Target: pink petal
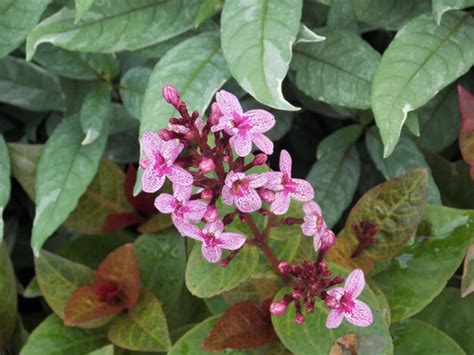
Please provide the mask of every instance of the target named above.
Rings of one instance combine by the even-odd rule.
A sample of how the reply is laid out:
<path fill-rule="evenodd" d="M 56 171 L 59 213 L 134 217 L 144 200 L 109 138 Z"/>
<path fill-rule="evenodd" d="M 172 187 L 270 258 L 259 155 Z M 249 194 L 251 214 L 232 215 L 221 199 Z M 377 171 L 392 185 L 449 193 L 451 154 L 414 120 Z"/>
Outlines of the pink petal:
<path fill-rule="evenodd" d="M 274 116 L 270 113 L 264 110 L 260 109 L 255 109 L 245 112 L 245 114 L 248 118 L 248 120 L 252 126 L 251 131 L 253 133 L 262 133 L 266 132 L 272 128 L 276 124 Z"/>
<path fill-rule="evenodd" d="M 200 134 L 202 134 L 203 130 L 205 126 L 205 124 L 201 118 L 200 117 L 195 120 L 194 124 Z"/>
<path fill-rule="evenodd" d="M 170 167 L 169 166 L 169 170 L 166 174 L 169 179 L 175 184 L 180 185 L 191 185 L 193 182 L 193 178 L 191 174 L 187 171 L 179 166 L 174 165 Z"/>
<path fill-rule="evenodd" d="M 250 154 L 252 147 L 252 143 L 251 134 L 247 131 L 241 131 L 236 135 L 232 136 L 229 141 L 230 144 L 232 148 L 236 153 L 239 157 L 244 157 Z"/>
<path fill-rule="evenodd" d="M 192 193 L 192 189 L 193 187 L 191 184 L 187 185 L 182 185 L 174 184 L 173 187 L 173 194 L 177 199 L 181 201 L 188 201 Z"/>
<path fill-rule="evenodd" d="M 222 113 L 227 116 L 232 116 L 233 113 L 242 114 L 243 112 L 242 108 L 236 96 L 224 90 L 221 90 L 216 93 L 216 100 L 219 108 Z"/>
<path fill-rule="evenodd" d="M 281 172 L 266 172 L 268 173 L 263 173 L 268 181 L 265 183 L 265 187 L 273 191 L 279 191 L 283 189 L 282 181 L 283 175 Z"/>
<path fill-rule="evenodd" d="M 326 327 L 330 329 L 332 329 L 336 328 L 340 326 L 344 317 L 344 313 L 336 309 L 334 309 L 329 312 L 326 322 Z"/>
<path fill-rule="evenodd" d="M 321 207 L 314 201 L 309 201 L 304 204 L 303 208 L 305 215 L 314 215 L 321 216 L 322 214 Z"/>
<path fill-rule="evenodd" d="M 235 204 L 236 206 L 241 212 L 248 213 L 256 211 L 261 208 L 262 203 L 260 197 L 256 191 L 252 189 L 250 189 L 248 193 L 245 195 L 241 197 L 235 197 Z"/>
<path fill-rule="evenodd" d="M 289 194 L 285 191 L 280 191 L 275 194 L 275 199 L 270 208 L 271 212 L 272 212 L 277 215 L 281 215 L 285 214 L 288 210 L 290 205 L 290 198 Z"/>
<path fill-rule="evenodd" d="M 233 126 L 232 124 L 233 120 L 232 116 L 222 116 L 221 118 L 220 116 L 218 123 L 210 128 L 212 132 L 217 132 L 222 130 L 225 129 L 231 128 Z"/>
<path fill-rule="evenodd" d="M 168 165 L 169 165 L 173 164 L 176 159 L 183 149 L 184 145 L 180 143 L 178 139 L 173 139 L 168 141 L 167 141 L 162 144 L 161 154 L 165 160 Z"/>
<path fill-rule="evenodd" d="M 181 221 L 179 227 L 180 232 L 184 235 L 191 238 L 199 241 L 203 241 L 202 232 L 198 227 L 192 224 L 187 222 Z"/>
<path fill-rule="evenodd" d="M 250 179 L 249 186 L 252 188 L 258 188 L 264 186 L 267 181 L 267 178 L 265 174 L 251 174 L 249 175 L 248 176 L 249 181 Z"/>
<path fill-rule="evenodd" d="M 172 221 L 175 227 L 182 236 L 184 237 L 191 233 L 189 229 L 190 228 L 194 227 L 192 224 L 179 217 L 177 217 L 174 213 L 170 216 L 172 217 Z"/>
<path fill-rule="evenodd" d="M 280 160 L 279 164 L 280 170 L 282 173 L 288 175 L 290 178 L 291 176 L 292 164 L 292 160 L 290 155 L 286 150 L 282 150 L 280 154 Z"/>
<path fill-rule="evenodd" d="M 355 299 L 356 298 L 360 295 L 364 288 L 365 284 L 365 280 L 363 271 L 360 269 L 354 269 L 349 275 L 346 280 L 344 288 L 347 293 L 351 295 L 351 298 Z"/>
<path fill-rule="evenodd" d="M 222 221 L 221 220 L 217 220 L 217 221 L 211 223 L 207 223 L 203 229 L 203 233 L 205 234 L 209 234 L 213 235 L 218 236 L 222 233 L 224 229 L 224 225 Z"/>
<path fill-rule="evenodd" d="M 219 261 L 221 259 L 222 253 L 222 249 L 219 247 L 208 247 L 204 242 L 202 245 L 201 251 L 202 249 L 202 254 L 207 261 L 211 263 L 215 263 Z"/>
<path fill-rule="evenodd" d="M 273 150 L 274 148 L 273 143 L 271 140 L 261 133 L 253 133 L 252 136 L 252 140 L 258 148 L 259 149 L 264 153 L 269 155 L 273 154 Z"/>
<path fill-rule="evenodd" d="M 165 180 L 165 176 L 163 175 L 159 175 L 156 171 L 156 170 L 151 167 L 147 169 L 146 169 L 143 174 L 141 179 L 141 183 L 143 191 L 148 193 L 152 193 L 158 191 L 163 185 Z"/>
<path fill-rule="evenodd" d="M 148 157 L 152 157 L 157 153 L 161 151 L 161 146 L 163 142 L 161 138 L 156 134 L 150 131 L 147 131 L 143 134 L 141 142 L 145 153 Z"/>
<path fill-rule="evenodd" d="M 175 208 L 175 198 L 171 195 L 166 193 L 162 193 L 155 199 L 154 204 L 158 211 L 162 213 L 168 214 L 173 212 Z"/>
<path fill-rule="evenodd" d="M 220 235 L 219 239 L 221 247 L 228 250 L 236 250 L 242 247 L 244 244 L 246 240 L 245 236 L 235 233 L 225 232 Z"/>
<path fill-rule="evenodd" d="M 204 203 L 200 201 L 189 201 L 186 205 L 190 210 L 190 211 L 186 213 L 186 217 L 191 220 L 197 222 L 201 221 L 203 217 L 207 210 L 207 205 Z"/>
<path fill-rule="evenodd" d="M 234 202 L 234 197 L 231 188 L 226 185 L 224 185 L 222 189 L 222 197 L 224 204 L 228 205 L 232 205 Z"/>
<path fill-rule="evenodd" d="M 345 292 L 344 288 L 340 287 L 336 287 L 327 291 L 327 294 L 333 297 L 334 297 L 339 300 L 344 296 Z"/>
<path fill-rule="evenodd" d="M 310 183 L 304 180 L 300 179 L 292 179 L 295 185 L 296 190 L 292 192 L 291 193 L 291 197 L 292 197 L 297 200 L 302 201 L 309 201 L 313 199 L 314 197 L 314 192 L 313 188 Z"/>
<path fill-rule="evenodd" d="M 345 316 L 348 322 L 360 327 L 366 327 L 372 324 L 373 320 L 373 316 L 371 310 L 367 304 L 358 300 L 354 300 L 355 304 L 351 311 L 343 313 Z"/>
<path fill-rule="evenodd" d="M 315 235 L 313 238 L 313 243 L 314 249 L 317 253 L 318 252 L 321 246 L 321 237 L 319 235 Z"/>

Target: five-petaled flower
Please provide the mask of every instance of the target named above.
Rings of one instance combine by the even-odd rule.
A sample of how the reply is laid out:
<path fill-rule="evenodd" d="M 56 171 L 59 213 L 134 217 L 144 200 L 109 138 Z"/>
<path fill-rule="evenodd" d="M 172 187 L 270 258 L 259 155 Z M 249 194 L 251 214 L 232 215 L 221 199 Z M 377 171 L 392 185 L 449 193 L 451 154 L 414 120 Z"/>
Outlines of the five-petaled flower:
<path fill-rule="evenodd" d="M 326 228 L 326 224 L 322 215 L 321 207 L 317 203 L 313 201 L 309 201 L 304 204 L 303 208 L 305 216 L 304 217 L 304 222 L 301 226 L 303 234 L 307 236 L 316 237 L 320 237 L 325 232 Z"/>
<path fill-rule="evenodd" d="M 214 222 L 206 224 L 202 230 L 194 225 L 185 225 L 185 234 L 189 237 L 202 242 L 202 254 L 207 261 L 211 263 L 216 263 L 221 259 L 222 253 L 222 249 L 233 250 L 238 250 L 243 246 L 246 240 L 245 236 L 237 233 L 224 232 L 224 224 L 220 219 Z"/>
<path fill-rule="evenodd" d="M 235 204 L 239 211 L 246 213 L 254 212 L 261 208 L 262 203 L 261 198 L 255 189 L 263 186 L 267 181 L 264 174 L 254 174 L 246 175 L 240 172 L 238 173 L 231 171 L 226 175 L 225 184 L 222 189 L 222 194 L 223 202 L 228 205 Z"/>
<path fill-rule="evenodd" d="M 175 184 L 180 185 L 190 185 L 194 182 L 191 174 L 181 167 L 176 165 L 175 161 L 185 146 L 176 139 L 173 139 L 168 141 L 164 141 L 157 135 L 151 132 L 145 132 L 142 139 L 142 144 L 146 157 L 140 161 L 140 165 L 144 170 L 141 181 L 143 191 L 151 193 L 159 190 L 163 186 L 166 176 Z"/>
<path fill-rule="evenodd" d="M 251 152 L 252 146 L 252 142 L 264 153 L 269 154 L 273 153 L 273 142 L 263 134 L 272 128 L 275 124 L 274 116 L 270 113 L 264 110 L 256 109 L 244 112 L 237 98 L 233 95 L 225 90 L 221 90 L 216 95 L 216 99 L 220 112 L 224 115 L 219 118 L 218 123 L 211 128 L 212 132 L 217 132 L 223 130 L 231 136 L 229 143 L 238 156 L 243 157 L 247 156 Z"/>
<path fill-rule="evenodd" d="M 346 281 L 344 287 L 338 287 L 330 289 L 327 293 L 325 300 L 327 306 L 331 308 L 325 325 L 330 329 L 339 327 L 345 317 L 348 322 L 360 327 L 366 327 L 373 323 L 373 316 L 371 311 L 367 304 L 361 301 L 356 299 L 361 293 L 365 285 L 364 273 L 359 268 L 351 272 Z"/>
<path fill-rule="evenodd" d="M 191 221 L 196 223 L 202 220 L 203 217 L 207 210 L 207 206 L 204 202 L 196 200 L 190 200 L 192 192 L 192 185 L 173 185 L 173 195 L 165 193 L 160 194 L 155 200 L 155 207 L 162 213 L 171 214 L 173 223 L 181 234 L 184 234 L 183 231 L 182 225 Z"/>
<path fill-rule="evenodd" d="M 281 215 L 287 212 L 289 208 L 291 198 L 304 202 L 312 200 L 314 197 L 314 191 L 311 185 L 306 180 L 291 178 L 292 161 L 291 157 L 286 150 L 282 150 L 280 156 L 280 160 L 279 164 L 280 168 L 280 172 L 273 172 L 265 173 L 267 180 L 265 187 L 276 192 L 275 199 L 270 208 L 271 212 L 277 215 Z"/>

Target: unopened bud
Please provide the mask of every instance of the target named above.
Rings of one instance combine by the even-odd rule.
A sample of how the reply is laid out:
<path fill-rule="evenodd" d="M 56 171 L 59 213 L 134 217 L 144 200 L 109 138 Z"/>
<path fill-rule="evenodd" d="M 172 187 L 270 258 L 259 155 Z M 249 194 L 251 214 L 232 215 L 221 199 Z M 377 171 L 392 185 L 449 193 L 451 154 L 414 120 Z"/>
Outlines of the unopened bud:
<path fill-rule="evenodd" d="M 263 165 L 267 162 L 268 158 L 268 156 L 267 155 L 263 153 L 258 153 L 254 158 L 252 162 L 252 166 L 256 166 Z"/>
<path fill-rule="evenodd" d="M 194 130 L 192 130 L 188 131 L 188 132 L 184 134 L 184 139 L 190 142 L 196 141 L 194 140 L 197 138 L 196 133 Z"/>
<path fill-rule="evenodd" d="M 217 221 L 219 218 L 219 214 L 215 206 L 208 206 L 207 210 L 203 217 L 204 219 L 207 223 L 211 223 Z"/>
<path fill-rule="evenodd" d="M 327 306 L 327 307 L 331 308 L 335 308 L 339 307 L 340 303 L 340 301 L 335 297 L 328 294 L 327 294 L 324 300 Z"/>
<path fill-rule="evenodd" d="M 228 163 L 232 160 L 231 159 L 230 157 L 226 155 L 226 156 L 223 157 L 222 160 L 227 163 Z"/>
<path fill-rule="evenodd" d="M 298 312 L 295 316 L 295 323 L 298 325 L 300 325 L 304 323 L 305 319 L 305 318 L 302 313 Z"/>
<path fill-rule="evenodd" d="M 273 301 L 270 306 L 270 312 L 278 316 L 281 316 L 285 314 L 287 310 L 288 306 L 288 302 L 284 299 L 283 299 L 279 301 Z"/>
<path fill-rule="evenodd" d="M 297 289 L 293 291 L 291 295 L 294 300 L 297 300 L 301 298 L 303 294 L 303 292 L 301 290 Z"/>
<path fill-rule="evenodd" d="M 180 101 L 180 94 L 176 88 L 169 84 L 167 84 L 163 87 L 162 92 L 163 96 L 165 100 L 166 101 L 170 104 L 176 107 L 179 105 Z"/>
<path fill-rule="evenodd" d="M 263 188 L 258 190 L 258 193 L 262 200 L 267 203 L 270 204 L 275 200 L 275 193 L 268 189 Z"/>
<path fill-rule="evenodd" d="M 175 138 L 175 133 L 167 129 L 160 129 L 159 134 L 160 138 L 164 140 L 164 141 L 168 141 L 174 138 Z"/>
<path fill-rule="evenodd" d="M 305 308 L 308 313 L 313 313 L 314 311 L 314 304 L 308 303 L 306 305 L 305 303 Z"/>
<path fill-rule="evenodd" d="M 218 124 L 219 120 L 219 119 L 222 115 L 217 103 L 216 102 L 212 104 L 211 108 L 211 112 L 208 119 L 211 126 L 214 126 Z"/>
<path fill-rule="evenodd" d="M 328 250 L 334 245 L 336 241 L 336 237 L 333 231 L 328 229 L 321 235 L 320 244 L 320 251 L 324 253 Z"/>
<path fill-rule="evenodd" d="M 206 174 L 214 170 L 215 169 L 215 165 L 213 160 L 211 158 L 203 157 L 200 163 L 199 164 L 199 170 L 201 174 Z"/>
<path fill-rule="evenodd" d="M 292 268 L 291 264 L 290 263 L 286 261 L 283 261 L 279 263 L 278 268 L 279 272 L 283 274 L 286 274 L 290 272 Z"/>
<path fill-rule="evenodd" d="M 213 191 L 210 189 L 204 189 L 201 193 L 201 198 L 206 201 L 210 201 L 213 197 Z"/>

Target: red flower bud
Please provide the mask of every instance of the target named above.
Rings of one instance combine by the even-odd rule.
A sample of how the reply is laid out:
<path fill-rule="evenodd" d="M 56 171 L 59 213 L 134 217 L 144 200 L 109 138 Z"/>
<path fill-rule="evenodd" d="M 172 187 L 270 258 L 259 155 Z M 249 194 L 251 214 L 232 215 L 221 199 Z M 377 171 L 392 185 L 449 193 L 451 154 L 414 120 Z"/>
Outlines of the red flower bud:
<path fill-rule="evenodd" d="M 214 222 L 219 219 L 219 214 L 215 206 L 208 206 L 206 213 L 204 215 L 204 219 L 207 223 L 211 223 Z"/>
<path fill-rule="evenodd" d="M 179 105 L 180 101 L 180 94 L 176 88 L 169 84 L 167 84 L 163 87 L 162 92 L 163 96 L 165 100 L 166 101 L 170 104 L 176 107 Z"/>
<path fill-rule="evenodd" d="M 164 141 L 168 141 L 176 137 L 175 133 L 167 129 L 160 129 L 159 134 L 160 138 L 164 140 Z"/>
<path fill-rule="evenodd" d="M 290 272 L 292 267 L 291 264 L 286 261 L 283 261 L 279 263 L 278 268 L 279 272 L 283 273 L 281 274 L 286 274 Z"/>
<path fill-rule="evenodd" d="M 285 314 L 287 310 L 288 306 L 288 302 L 284 299 L 283 299 L 279 301 L 273 301 L 270 306 L 270 312 L 278 316 L 281 316 Z"/>
<path fill-rule="evenodd" d="M 212 126 L 216 125 L 219 121 L 219 119 L 222 115 L 217 103 L 215 102 L 214 102 L 211 107 L 211 112 L 208 120 L 210 125 Z"/>
<path fill-rule="evenodd" d="M 270 204 L 275 200 L 275 195 L 271 190 L 262 188 L 258 190 L 258 193 L 262 200 L 267 203 Z"/>
<path fill-rule="evenodd" d="M 215 169 L 215 165 L 213 160 L 209 158 L 205 157 L 204 156 L 199 164 L 199 171 L 201 174 L 205 174 L 210 172 L 214 170 Z"/>
<path fill-rule="evenodd" d="M 305 318 L 302 313 L 298 312 L 295 316 L 295 323 L 298 325 L 300 325 L 304 323 L 305 319 Z"/>
<path fill-rule="evenodd" d="M 206 201 L 210 201 L 213 197 L 213 191 L 210 189 L 204 189 L 201 193 L 201 198 Z"/>
<path fill-rule="evenodd" d="M 263 165 L 268 161 L 268 157 L 267 155 L 263 153 L 258 153 L 254 158 L 252 162 L 252 166 L 256 166 Z"/>

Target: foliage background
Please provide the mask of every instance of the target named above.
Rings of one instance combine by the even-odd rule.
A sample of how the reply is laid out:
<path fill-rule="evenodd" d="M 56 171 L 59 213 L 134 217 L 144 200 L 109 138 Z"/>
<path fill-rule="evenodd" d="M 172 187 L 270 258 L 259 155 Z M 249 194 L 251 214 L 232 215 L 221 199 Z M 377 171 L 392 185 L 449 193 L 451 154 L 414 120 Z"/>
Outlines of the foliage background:
<path fill-rule="evenodd" d="M 277 116 L 277 126 L 269 133 L 278 151 L 284 147 L 294 156 L 294 176 L 307 178 L 312 184 L 329 226 L 343 232 L 351 208 L 372 187 L 416 169 L 427 169 L 428 211 L 411 201 L 407 212 L 420 217 L 407 231 L 392 230 L 397 246 L 373 267 L 371 284 L 392 334 L 388 354 L 393 343 L 395 353 L 418 353 L 431 345 L 442 353 L 473 353 L 474 343 L 471 337 L 474 325 L 467 316 L 474 310 L 474 296 L 460 297 L 461 270 L 456 271 L 473 239 L 474 191 L 467 164 L 461 158 L 458 138 L 461 122 L 456 87 L 458 83 L 473 92 L 474 24 L 471 0 L 307 0 L 173 0 L 75 0 L 3 0 L 0 5 L 0 175 L 0 205 L 3 246 L 0 263 L 0 348 L 13 352 L 23 347 L 23 354 L 75 352 L 111 351 L 110 339 L 115 339 L 115 352 L 126 352 L 122 348 L 145 350 L 149 335 L 132 336 L 131 344 L 124 340 L 137 330 L 127 328 L 117 337 L 106 337 L 105 330 L 66 329 L 57 316 L 48 316 L 52 310 L 59 316 L 66 296 L 81 283 L 87 282 L 90 270 L 81 274 L 77 268 L 95 268 L 108 253 L 120 245 L 133 241 L 139 258 L 143 281 L 161 303 L 167 320 L 157 328 L 169 330 L 174 353 L 195 353 L 220 312 L 244 296 L 260 300 L 278 290 L 272 275 L 251 251 L 241 256 L 209 285 L 199 276 L 212 271 L 175 233 L 166 217 L 153 213 L 145 197 L 133 198 L 134 170 L 140 154 L 138 138 L 142 131 L 163 129 L 174 112 L 161 96 L 163 83 L 176 85 L 189 107 L 204 115 L 216 91 L 223 88 L 241 97 L 244 107 L 265 107 Z M 339 335 L 327 335 L 321 319 L 298 329 L 273 321 L 281 342 L 254 352 L 279 353 L 296 349 L 302 353 L 325 353 Z M 282 256 L 301 258 L 305 244 L 299 236 L 289 243 L 275 235 L 275 245 L 281 242 Z M 384 339 L 359 337 L 358 353 L 371 353 Z M 375 199 L 371 212 L 404 195 L 401 187 L 379 204 Z M 64 258 L 42 256 L 34 261 L 42 247 Z M 332 260 L 350 268 L 352 261 L 337 255 Z M 312 338 L 321 336 L 327 343 L 310 342 Z M 229 275 L 235 275 L 236 283 L 225 283 Z M 70 340 L 80 338 L 81 347 Z M 276 153 L 270 163 L 276 167 Z M 464 276 L 473 274 L 467 266 Z"/>

